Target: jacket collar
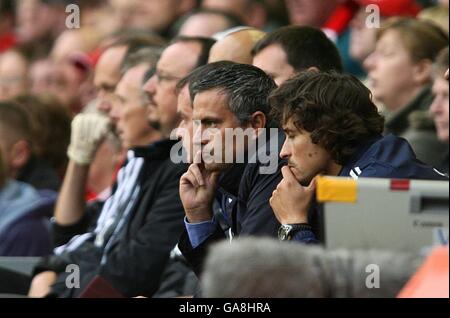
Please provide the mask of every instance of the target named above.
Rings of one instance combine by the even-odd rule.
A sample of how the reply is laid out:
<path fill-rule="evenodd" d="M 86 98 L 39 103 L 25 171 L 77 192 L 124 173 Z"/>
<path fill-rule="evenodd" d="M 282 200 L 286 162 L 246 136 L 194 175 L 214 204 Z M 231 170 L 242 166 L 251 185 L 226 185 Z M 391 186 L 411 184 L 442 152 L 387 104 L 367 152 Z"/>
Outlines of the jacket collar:
<path fill-rule="evenodd" d="M 178 142 L 177 140 L 163 139 L 150 144 L 150 145 L 143 147 L 136 147 L 132 149 L 135 157 L 140 157 L 146 159 L 159 160 L 157 159 L 164 160 L 169 158 L 171 149 Z"/>
<path fill-rule="evenodd" d="M 376 135 L 361 143 L 360 143 L 355 152 L 348 162 L 344 165 L 339 174 L 339 176 L 347 176 L 349 175 L 351 170 L 363 156 L 373 144 L 383 138 L 383 136 L 381 135 Z"/>

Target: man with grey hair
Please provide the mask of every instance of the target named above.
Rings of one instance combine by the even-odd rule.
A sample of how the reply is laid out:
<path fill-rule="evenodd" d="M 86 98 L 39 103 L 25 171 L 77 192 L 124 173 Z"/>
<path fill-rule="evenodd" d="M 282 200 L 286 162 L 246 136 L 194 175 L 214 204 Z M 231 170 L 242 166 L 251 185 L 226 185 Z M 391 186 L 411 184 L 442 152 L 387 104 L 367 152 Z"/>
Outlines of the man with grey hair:
<path fill-rule="evenodd" d="M 269 239 L 246 238 L 237 240 L 231 245 L 225 242 L 215 245 L 211 250 L 206 262 L 201 282 L 203 296 L 217 298 L 353 298 L 396 297 L 420 264 L 421 258 L 416 255 L 396 252 L 392 251 L 330 250 L 315 246 L 288 244 Z"/>

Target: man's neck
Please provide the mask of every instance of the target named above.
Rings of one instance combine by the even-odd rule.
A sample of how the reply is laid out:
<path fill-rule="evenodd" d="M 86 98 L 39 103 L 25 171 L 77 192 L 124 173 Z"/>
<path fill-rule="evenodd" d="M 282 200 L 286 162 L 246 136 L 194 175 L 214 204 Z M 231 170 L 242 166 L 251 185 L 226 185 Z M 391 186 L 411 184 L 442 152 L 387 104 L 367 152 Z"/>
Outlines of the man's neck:
<path fill-rule="evenodd" d="M 342 169 L 342 165 L 337 164 L 336 162 L 332 161 L 329 165 L 327 169 L 326 174 L 332 176 L 338 176 L 340 173 Z"/>

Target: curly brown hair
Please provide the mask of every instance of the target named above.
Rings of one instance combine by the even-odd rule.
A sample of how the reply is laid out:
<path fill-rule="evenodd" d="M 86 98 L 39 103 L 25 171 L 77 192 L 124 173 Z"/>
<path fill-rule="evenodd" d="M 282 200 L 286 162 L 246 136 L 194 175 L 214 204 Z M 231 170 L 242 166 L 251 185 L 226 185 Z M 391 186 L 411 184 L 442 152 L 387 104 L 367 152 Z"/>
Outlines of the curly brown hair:
<path fill-rule="evenodd" d="M 350 159 L 359 145 L 373 136 L 381 134 L 384 126 L 384 119 L 372 101 L 371 93 L 355 76 L 333 72 L 321 72 L 309 71 L 304 72 L 289 80 L 273 92 L 269 98 L 272 109 L 272 115 L 284 126 L 291 118 L 297 129 L 306 131 L 310 133 L 312 142 L 319 145 L 328 151 L 335 162 L 342 165 Z"/>

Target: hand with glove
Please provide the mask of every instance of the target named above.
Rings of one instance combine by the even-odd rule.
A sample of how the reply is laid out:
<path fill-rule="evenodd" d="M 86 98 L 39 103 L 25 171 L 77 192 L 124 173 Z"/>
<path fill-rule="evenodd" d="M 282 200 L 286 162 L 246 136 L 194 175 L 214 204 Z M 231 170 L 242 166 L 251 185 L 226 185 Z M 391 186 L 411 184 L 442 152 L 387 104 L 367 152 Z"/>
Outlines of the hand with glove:
<path fill-rule="evenodd" d="M 74 118 L 72 122 L 71 141 L 68 150 L 68 155 L 71 160 L 80 165 L 89 165 L 93 160 L 96 152 L 101 143 L 105 138 L 110 130 L 110 121 L 107 116 L 96 113 L 87 113 L 83 114 L 79 114 Z"/>

